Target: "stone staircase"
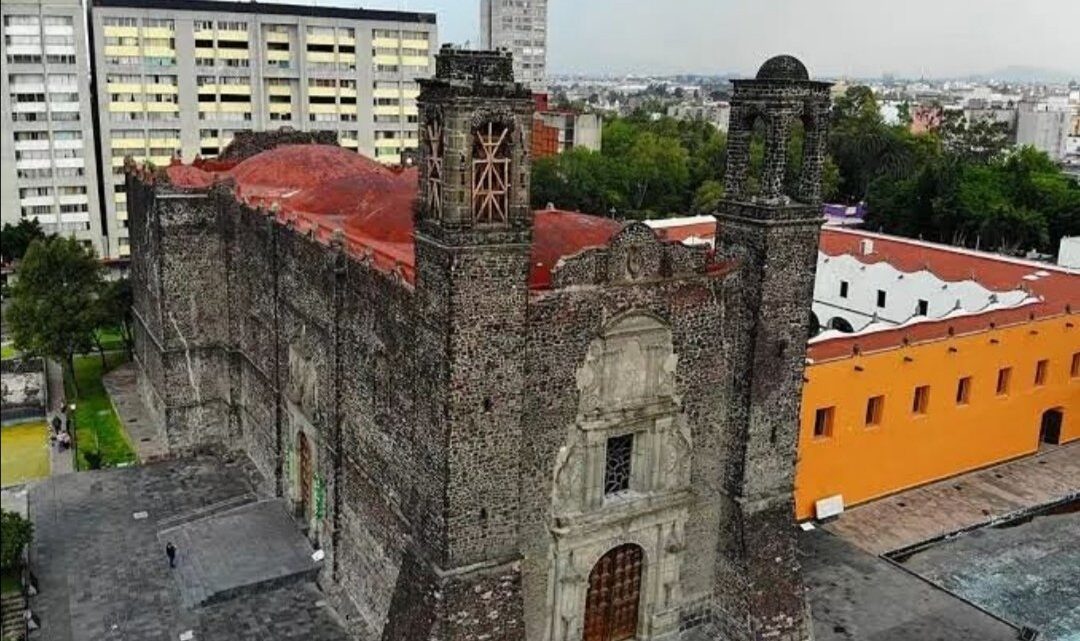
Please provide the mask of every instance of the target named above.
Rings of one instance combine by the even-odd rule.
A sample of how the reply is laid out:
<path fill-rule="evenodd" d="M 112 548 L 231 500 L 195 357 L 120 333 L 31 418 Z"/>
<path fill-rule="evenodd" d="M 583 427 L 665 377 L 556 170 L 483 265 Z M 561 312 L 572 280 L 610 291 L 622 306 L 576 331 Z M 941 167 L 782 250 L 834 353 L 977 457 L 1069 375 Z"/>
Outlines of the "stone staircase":
<path fill-rule="evenodd" d="M 0 637 L 4 641 L 21 641 L 26 639 L 24 613 L 26 605 L 22 594 L 5 594 L 0 599 Z"/>

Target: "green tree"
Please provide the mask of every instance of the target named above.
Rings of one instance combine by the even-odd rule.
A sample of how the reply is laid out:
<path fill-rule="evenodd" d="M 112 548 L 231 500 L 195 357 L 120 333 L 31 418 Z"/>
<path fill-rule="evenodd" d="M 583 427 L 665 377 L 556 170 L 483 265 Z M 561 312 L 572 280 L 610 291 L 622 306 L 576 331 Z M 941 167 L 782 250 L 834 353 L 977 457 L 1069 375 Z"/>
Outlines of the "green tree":
<path fill-rule="evenodd" d="M 92 249 L 85 248 L 75 239 L 55 236 L 32 242 L 17 269 L 7 319 L 16 348 L 24 352 L 54 359 L 62 363 L 74 382 L 73 356 L 77 353 L 87 351 L 93 344 L 98 315 L 96 300 L 101 284 L 101 266 Z"/>
<path fill-rule="evenodd" d="M 126 351 L 130 357 L 133 346 L 132 315 L 133 294 L 128 278 L 124 278 L 111 281 L 102 281 L 94 305 L 95 323 L 94 342 L 101 358 L 103 371 L 106 365 L 103 337 L 111 333 L 116 333 L 121 336 Z"/>
<path fill-rule="evenodd" d="M 32 241 L 47 237 L 36 218 L 23 218 L 15 225 L 6 222 L 0 230 L 0 260 L 6 264 L 21 259 Z"/>
<path fill-rule="evenodd" d="M 699 215 L 706 214 L 710 214 L 717 211 L 725 193 L 723 184 L 716 180 L 707 180 L 701 184 L 695 192 L 691 208 L 692 213 Z"/>
<path fill-rule="evenodd" d="M 32 541 L 33 527 L 31 522 L 15 512 L 5 510 L 0 513 L 0 569 L 7 571 L 16 570 L 22 566 L 22 550 Z"/>
<path fill-rule="evenodd" d="M 688 153 L 676 139 L 658 136 L 650 131 L 638 136 L 625 158 L 626 164 L 621 166 L 621 174 L 632 210 L 645 217 L 674 213 L 684 209 L 689 181 Z"/>
<path fill-rule="evenodd" d="M 987 118 L 970 120 L 961 112 L 946 111 L 941 128 L 941 139 L 945 151 L 966 161 L 985 164 L 997 157 L 1010 145 L 1008 124 Z"/>

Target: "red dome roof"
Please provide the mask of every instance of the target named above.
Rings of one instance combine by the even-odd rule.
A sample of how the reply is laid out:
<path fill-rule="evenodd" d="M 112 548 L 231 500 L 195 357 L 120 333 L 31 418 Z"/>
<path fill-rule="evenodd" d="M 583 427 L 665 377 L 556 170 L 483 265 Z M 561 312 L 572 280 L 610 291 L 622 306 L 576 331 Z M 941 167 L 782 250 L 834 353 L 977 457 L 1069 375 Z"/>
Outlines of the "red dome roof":
<path fill-rule="evenodd" d="M 337 178 L 381 178 L 392 176 L 394 172 L 375 161 L 341 147 L 332 145 L 282 145 L 247 158 L 227 172 L 236 180 L 238 193 L 242 197 L 274 197 L 317 186 Z"/>
<path fill-rule="evenodd" d="M 359 154 L 337 146 L 336 145 L 283 145 L 252 156 L 233 166 L 218 166 L 205 161 L 197 166 L 175 166 L 168 168 L 170 178 L 178 186 L 194 188 L 210 187 L 216 172 L 228 174 L 235 180 L 234 192 L 241 201 L 274 209 L 279 219 L 292 220 L 301 229 L 313 230 L 317 238 L 327 241 L 333 232 L 339 230 L 344 234 L 347 250 L 356 255 L 369 254 L 377 268 L 399 270 L 410 283 L 414 278 L 413 206 L 417 193 L 417 170 L 391 169 Z M 614 220 L 573 212 L 554 210 L 535 211 L 529 285 L 534 288 L 550 288 L 552 270 L 561 258 L 573 255 L 587 248 L 604 246 L 623 226 Z"/>

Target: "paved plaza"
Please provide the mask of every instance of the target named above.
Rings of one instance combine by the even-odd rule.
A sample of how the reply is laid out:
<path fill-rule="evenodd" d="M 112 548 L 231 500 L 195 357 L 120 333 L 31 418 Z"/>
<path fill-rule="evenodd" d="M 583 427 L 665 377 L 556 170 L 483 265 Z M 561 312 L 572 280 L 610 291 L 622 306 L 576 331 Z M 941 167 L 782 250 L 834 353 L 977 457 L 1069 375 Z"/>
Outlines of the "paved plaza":
<path fill-rule="evenodd" d="M 123 469 L 101 470 L 53 477 L 30 488 L 29 509 L 36 528 L 30 563 L 38 579 L 40 592 L 30 603 L 42 626 L 33 638 L 50 641 L 175 641 L 183 637 L 192 641 L 343 640 L 347 638 L 334 612 L 323 603 L 323 595 L 310 580 L 297 549 L 299 532 L 291 528 L 277 501 L 255 503 L 245 466 L 207 458 L 171 461 Z M 181 568 L 170 570 L 159 534 L 180 527 L 189 527 L 188 535 L 178 556 Z M 267 577 L 258 574 L 279 563 L 287 566 L 287 581 L 263 583 L 258 590 L 234 590 Z M 192 599 L 192 580 L 205 582 L 207 598 Z M 181 575 L 192 568 L 183 566 L 197 557 L 206 565 L 190 576 Z M 229 536 L 215 537 L 222 527 L 232 529 Z M 245 511 L 254 512 L 254 520 L 241 518 Z M 263 570 L 259 570 L 260 551 L 265 551 Z M 206 600 L 204 607 L 185 604 L 189 603 Z M 231 585 L 225 575 L 238 573 Z"/>

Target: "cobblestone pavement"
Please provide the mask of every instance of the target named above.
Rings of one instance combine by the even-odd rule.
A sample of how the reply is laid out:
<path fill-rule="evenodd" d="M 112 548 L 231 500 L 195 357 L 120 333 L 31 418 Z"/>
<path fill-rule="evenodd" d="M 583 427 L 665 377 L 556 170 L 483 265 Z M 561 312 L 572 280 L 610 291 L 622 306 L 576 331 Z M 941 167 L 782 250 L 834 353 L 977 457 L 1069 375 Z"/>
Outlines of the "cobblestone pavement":
<path fill-rule="evenodd" d="M 321 603 L 322 594 L 312 583 L 284 586 L 200 607 L 186 608 L 157 536 L 161 520 L 174 525 L 183 515 L 252 492 L 241 466 L 210 459 L 185 459 L 129 468 L 92 471 L 54 477 L 30 488 L 29 511 L 36 528 L 30 565 L 38 578 L 40 593 L 30 602 L 42 625 L 32 639 L 52 641 L 175 641 L 190 631 L 192 641 L 339 640 L 347 639 L 334 612 Z M 135 514 L 146 511 L 145 518 Z"/>

